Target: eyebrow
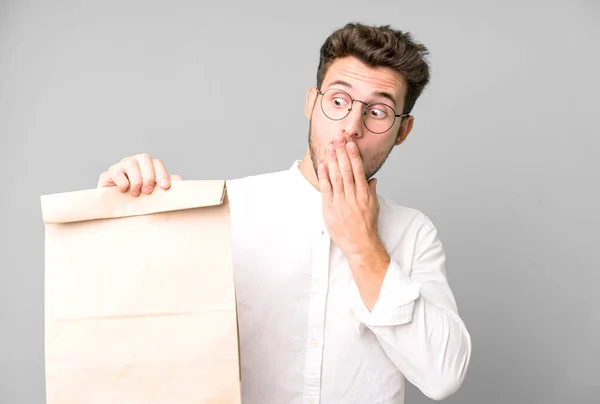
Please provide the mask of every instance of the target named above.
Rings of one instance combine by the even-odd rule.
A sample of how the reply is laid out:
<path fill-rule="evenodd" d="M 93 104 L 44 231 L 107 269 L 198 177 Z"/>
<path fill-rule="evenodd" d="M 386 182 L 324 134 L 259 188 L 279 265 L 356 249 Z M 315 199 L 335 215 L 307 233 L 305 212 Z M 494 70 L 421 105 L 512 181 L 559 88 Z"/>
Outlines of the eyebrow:
<path fill-rule="evenodd" d="M 396 107 L 396 103 L 395 99 L 391 93 L 380 91 L 379 92 L 375 92 L 371 94 L 374 96 L 383 97 L 388 99 L 392 102 L 394 107 Z M 351 89 L 352 85 L 349 83 L 343 80 L 336 80 L 329 84 L 329 86 L 331 86 L 340 85 Z"/>

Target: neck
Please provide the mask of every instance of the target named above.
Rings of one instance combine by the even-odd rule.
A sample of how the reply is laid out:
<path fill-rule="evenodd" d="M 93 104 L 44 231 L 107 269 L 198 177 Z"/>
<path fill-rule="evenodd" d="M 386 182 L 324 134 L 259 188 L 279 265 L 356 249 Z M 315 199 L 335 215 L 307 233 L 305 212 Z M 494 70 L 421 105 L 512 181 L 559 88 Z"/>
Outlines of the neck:
<path fill-rule="evenodd" d="M 299 170 L 312 186 L 319 190 L 319 184 L 317 176 L 314 168 L 309 149 L 308 148 L 303 158 L 299 164 Z"/>

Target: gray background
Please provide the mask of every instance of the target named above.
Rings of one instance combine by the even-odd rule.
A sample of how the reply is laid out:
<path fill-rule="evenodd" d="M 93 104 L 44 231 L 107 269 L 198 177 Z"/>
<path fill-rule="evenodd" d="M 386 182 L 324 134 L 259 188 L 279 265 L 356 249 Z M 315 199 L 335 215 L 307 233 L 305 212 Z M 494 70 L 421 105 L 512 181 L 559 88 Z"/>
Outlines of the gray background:
<path fill-rule="evenodd" d="M 39 199 L 40 194 L 95 187 L 98 174 L 122 157 L 145 151 L 164 160 L 170 172 L 192 179 L 232 178 L 287 168 L 304 154 L 308 131 L 303 109 L 307 87 L 314 85 L 319 45 L 332 30 L 352 20 L 393 26 L 410 31 L 431 49 L 432 83 L 415 107 L 415 128 L 406 142 L 392 154 L 380 175 L 379 191 L 405 205 L 421 209 L 436 222 L 448 254 L 449 280 L 473 340 L 473 357 L 465 384 L 447 403 L 600 403 L 600 315 L 598 226 L 600 145 L 598 125 L 600 82 L 600 7 L 597 1 L 492 2 L 360 1 L 245 2 L 105 1 L 89 2 L 63 1 L 0 1 L 0 168 L 3 175 L 1 196 L 0 345 L 0 404 L 44 402 L 43 350 L 43 229 Z M 406 404 L 430 402 L 410 385 Z"/>

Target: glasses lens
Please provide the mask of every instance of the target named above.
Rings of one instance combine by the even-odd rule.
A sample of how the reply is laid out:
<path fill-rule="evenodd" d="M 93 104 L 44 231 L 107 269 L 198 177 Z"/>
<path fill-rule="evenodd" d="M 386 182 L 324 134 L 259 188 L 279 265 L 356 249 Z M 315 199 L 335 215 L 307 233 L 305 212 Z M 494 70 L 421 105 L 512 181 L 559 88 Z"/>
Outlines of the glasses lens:
<path fill-rule="evenodd" d="M 330 119 L 335 120 L 343 119 L 349 112 L 352 107 L 352 101 L 350 96 L 345 91 L 334 89 L 329 89 L 323 94 L 321 102 L 324 114 Z"/>
<path fill-rule="evenodd" d="M 365 112 L 364 120 L 365 126 L 371 131 L 377 133 L 381 133 L 385 132 L 390 129 L 393 125 L 395 118 L 394 114 L 394 110 L 390 107 L 384 104 L 370 104 Z"/>

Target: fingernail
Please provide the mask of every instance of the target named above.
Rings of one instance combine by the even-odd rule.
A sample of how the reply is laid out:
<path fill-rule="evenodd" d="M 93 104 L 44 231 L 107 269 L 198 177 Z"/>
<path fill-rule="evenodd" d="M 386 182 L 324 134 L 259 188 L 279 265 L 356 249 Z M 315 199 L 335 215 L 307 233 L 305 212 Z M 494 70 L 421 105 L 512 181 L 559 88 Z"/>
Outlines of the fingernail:
<path fill-rule="evenodd" d="M 161 187 L 166 187 L 168 185 L 167 180 L 167 179 L 163 177 L 164 178 L 161 178 L 159 183 Z"/>
<path fill-rule="evenodd" d="M 142 192 L 146 193 L 150 193 L 152 191 L 152 187 L 150 186 L 144 186 L 142 190 Z"/>

